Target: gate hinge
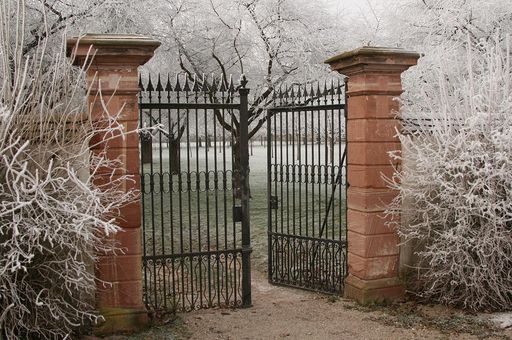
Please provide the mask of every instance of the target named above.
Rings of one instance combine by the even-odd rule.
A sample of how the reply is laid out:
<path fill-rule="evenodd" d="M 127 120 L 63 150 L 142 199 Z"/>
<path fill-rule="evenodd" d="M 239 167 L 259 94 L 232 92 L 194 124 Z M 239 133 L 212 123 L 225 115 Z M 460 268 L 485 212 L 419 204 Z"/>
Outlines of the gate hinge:
<path fill-rule="evenodd" d="M 278 202 L 279 204 L 278 196 L 271 196 L 270 199 L 270 208 L 273 209 L 278 209 Z"/>

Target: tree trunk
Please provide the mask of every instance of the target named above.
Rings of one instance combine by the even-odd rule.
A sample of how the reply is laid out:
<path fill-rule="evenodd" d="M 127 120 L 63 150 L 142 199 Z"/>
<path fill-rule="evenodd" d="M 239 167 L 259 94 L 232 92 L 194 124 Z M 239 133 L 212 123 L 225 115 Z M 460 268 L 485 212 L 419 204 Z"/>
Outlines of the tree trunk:
<path fill-rule="evenodd" d="M 142 137 L 141 140 L 141 155 L 142 163 L 144 164 L 148 164 L 152 163 L 153 159 L 152 154 L 152 137 L 148 138 Z"/>
<path fill-rule="evenodd" d="M 181 172 L 180 158 L 180 143 L 179 139 L 172 139 L 169 141 L 170 153 L 170 170 L 173 175 L 178 174 Z"/>
<path fill-rule="evenodd" d="M 240 144 L 236 139 L 233 143 L 233 149 L 232 147 L 233 157 L 234 162 L 232 167 L 233 173 L 233 187 L 234 197 L 238 199 L 241 198 L 242 189 L 241 170 Z M 247 189 L 249 193 L 249 197 L 251 197 L 250 190 L 250 185 Z"/>
<path fill-rule="evenodd" d="M 232 143 L 233 162 L 234 162 L 232 166 L 233 176 L 233 185 L 234 197 L 236 198 L 240 198 L 241 196 L 241 178 L 240 174 L 241 164 L 240 150 L 240 146 L 239 142 L 235 140 L 233 144 Z"/>
<path fill-rule="evenodd" d="M 297 136 L 296 134 L 297 146 L 297 156 L 296 156 L 298 161 L 300 162 L 301 160 L 301 146 L 300 139 L 301 135 L 299 133 Z"/>
<path fill-rule="evenodd" d="M 331 159 L 333 163 L 334 159 L 334 157 L 335 151 L 334 153 L 335 147 L 335 139 L 334 135 L 332 136 L 331 137 Z"/>

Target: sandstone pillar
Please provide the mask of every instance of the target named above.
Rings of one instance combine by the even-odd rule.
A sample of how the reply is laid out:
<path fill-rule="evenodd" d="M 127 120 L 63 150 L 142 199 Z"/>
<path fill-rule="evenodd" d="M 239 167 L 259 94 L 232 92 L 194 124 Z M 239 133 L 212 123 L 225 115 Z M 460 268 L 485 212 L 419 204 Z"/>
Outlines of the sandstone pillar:
<path fill-rule="evenodd" d="M 124 190 L 140 190 L 139 155 L 139 137 L 136 131 L 138 126 L 138 67 L 149 60 L 160 43 L 145 37 L 129 35 L 87 35 L 79 39 L 73 38 L 67 41 L 68 54 L 75 56 L 74 62 L 77 66 L 88 62 L 87 82 L 91 89 L 89 100 L 92 118 L 100 118 L 108 114 L 122 113 L 117 117 L 117 123 L 122 125 L 127 134 L 123 137 L 118 136 L 105 142 L 105 136 L 97 134 L 91 143 L 92 152 L 104 152 L 107 158 L 121 160 L 122 164 L 115 172 L 114 177 L 110 177 L 111 173 L 103 174 L 99 171 L 93 180 L 97 183 L 107 184 L 123 175 L 129 175 L 130 180 L 124 180 L 121 185 Z M 147 322 L 148 318 L 143 301 L 141 262 L 141 208 L 139 199 L 135 199 L 116 214 L 117 223 L 122 229 L 114 238 L 117 244 L 126 250 L 122 255 L 100 254 L 100 259 L 96 271 L 96 278 L 112 285 L 99 284 L 96 299 L 96 307 L 105 318 L 105 322 L 95 330 L 101 334 L 137 330 Z M 99 97 L 100 90 L 108 109 L 108 113 L 101 104 Z"/>
<path fill-rule="evenodd" d="M 349 274 L 345 286 L 345 296 L 363 303 L 391 300 L 402 297 L 404 293 L 404 287 L 398 278 L 399 240 L 395 231 L 387 227 L 383 214 L 386 205 L 395 197 L 396 193 L 386 187 L 381 175 L 392 176 L 393 166 L 387 152 L 400 149 L 400 142 L 395 136 L 399 123 L 396 117 L 398 102 L 393 99 L 402 93 L 401 74 L 410 67 L 416 64 L 420 54 L 400 49 L 369 47 L 363 47 L 334 57 L 326 61 L 332 69 L 348 77 L 347 129 L 348 189 L 347 199 L 348 255 Z"/>

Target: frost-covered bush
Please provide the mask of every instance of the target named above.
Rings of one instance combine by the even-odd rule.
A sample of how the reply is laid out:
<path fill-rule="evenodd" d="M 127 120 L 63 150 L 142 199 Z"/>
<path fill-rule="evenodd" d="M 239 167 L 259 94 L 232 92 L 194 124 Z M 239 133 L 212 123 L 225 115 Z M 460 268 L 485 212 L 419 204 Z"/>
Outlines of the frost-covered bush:
<path fill-rule="evenodd" d="M 419 260 L 417 293 L 445 304 L 460 306 L 475 310 L 500 310 L 512 308 L 512 68 L 510 44 L 508 39 L 497 37 L 495 42 L 482 42 L 477 45 L 469 43 L 465 55 L 438 57 L 437 62 L 438 80 L 435 86 L 425 87 L 431 90 L 416 90 L 402 106 L 403 130 L 399 136 L 402 143 L 402 152 L 392 154 L 403 163 L 401 171 L 396 173 L 389 184 L 400 193 L 388 212 L 402 215 L 409 223 L 399 226 L 399 233 L 405 242 L 412 242 L 422 245 L 415 250 Z M 464 62 L 455 64 L 450 62 L 451 57 L 462 58 Z M 402 206 L 403 200 L 409 203 Z"/>
<path fill-rule="evenodd" d="M 97 253 L 113 251 L 115 246 L 102 241 L 105 235 L 110 235 L 118 231 L 113 218 L 116 210 L 133 197 L 133 193 L 121 193 L 114 181 L 109 188 L 97 188 L 93 182 L 94 173 L 101 168 L 103 172 L 117 165 L 89 152 L 89 144 L 94 133 L 118 134 L 123 132 L 110 120 L 94 122 L 89 117 L 84 87 L 84 70 L 73 69 L 66 57 L 62 46 L 61 53 L 50 55 L 41 43 L 30 56 L 22 54 L 24 39 L 24 2 L 18 0 L 16 18 L 12 17 L 11 1 L 0 4 L 0 226 L 0 338 L 14 339 L 37 338 L 62 339 L 72 333 L 75 328 L 96 321 L 99 317 L 91 304 L 96 285 L 93 268 Z"/>

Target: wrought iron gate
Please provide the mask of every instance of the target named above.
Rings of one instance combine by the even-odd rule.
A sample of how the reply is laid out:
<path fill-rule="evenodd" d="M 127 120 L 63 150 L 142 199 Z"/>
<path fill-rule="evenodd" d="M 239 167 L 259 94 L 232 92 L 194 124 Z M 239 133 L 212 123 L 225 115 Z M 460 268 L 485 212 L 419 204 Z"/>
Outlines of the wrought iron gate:
<path fill-rule="evenodd" d="M 192 77 L 188 75 L 176 77 L 176 81 L 158 76 L 155 85 L 150 76 L 147 81 L 140 81 L 140 121 L 143 128 L 141 135 L 141 187 L 143 235 L 143 259 L 144 297 L 147 307 L 153 310 L 185 311 L 216 306 L 249 306 L 251 302 L 250 275 L 250 234 L 248 180 L 247 81 L 244 77 L 236 88 L 232 81 L 221 77 Z"/>
<path fill-rule="evenodd" d="M 279 90 L 273 101 L 275 106 L 267 111 L 267 147 L 268 237 L 268 278 L 271 283 L 312 290 L 340 294 L 343 290 L 343 281 L 346 274 L 346 188 L 345 97 L 346 83 L 332 81 L 330 85 L 324 84 L 322 90 L 319 85 L 294 87 Z"/>

